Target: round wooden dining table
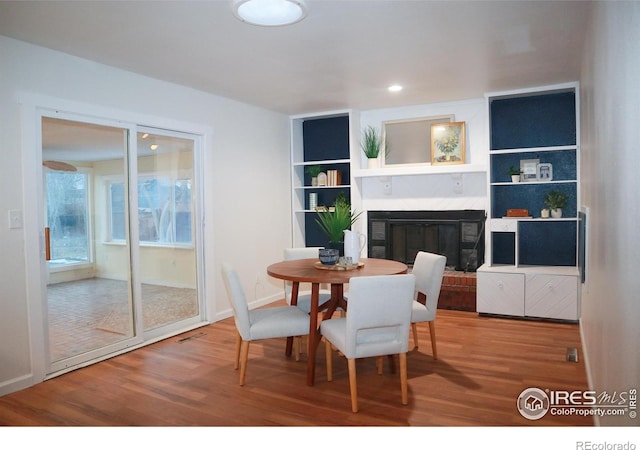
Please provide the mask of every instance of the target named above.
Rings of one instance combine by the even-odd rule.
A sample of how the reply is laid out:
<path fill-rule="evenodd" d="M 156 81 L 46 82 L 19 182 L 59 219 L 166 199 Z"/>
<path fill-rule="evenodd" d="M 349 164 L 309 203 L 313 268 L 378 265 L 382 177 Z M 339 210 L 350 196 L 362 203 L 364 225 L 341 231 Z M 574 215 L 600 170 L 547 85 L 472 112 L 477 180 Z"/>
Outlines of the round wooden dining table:
<path fill-rule="evenodd" d="M 329 319 L 338 307 L 347 308 L 344 298 L 344 286 L 353 277 L 402 274 L 409 270 L 406 264 L 392 260 L 369 258 L 361 258 L 358 267 L 346 269 L 338 266 L 327 267 L 320 264 L 317 258 L 309 259 L 287 260 L 272 264 L 267 269 L 267 274 L 275 278 L 292 282 L 291 304 L 296 305 L 300 283 L 311 283 L 312 288 L 311 293 L 310 326 L 309 331 L 307 361 L 307 384 L 311 386 L 315 381 L 315 363 L 317 348 L 321 339 L 318 324 L 318 318 L 319 312 L 324 311 L 322 320 Z M 319 293 L 321 284 L 331 284 L 331 299 L 323 305 L 319 304 Z M 288 339 L 286 352 L 290 355 L 292 339 Z"/>

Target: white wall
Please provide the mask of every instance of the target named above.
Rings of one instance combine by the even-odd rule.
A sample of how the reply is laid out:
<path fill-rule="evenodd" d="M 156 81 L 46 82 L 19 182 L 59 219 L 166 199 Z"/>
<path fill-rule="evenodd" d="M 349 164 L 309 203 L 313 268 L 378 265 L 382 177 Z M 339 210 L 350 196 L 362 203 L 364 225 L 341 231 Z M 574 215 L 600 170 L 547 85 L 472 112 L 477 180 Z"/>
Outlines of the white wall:
<path fill-rule="evenodd" d="M 267 279 L 266 265 L 282 258 L 282 248 L 290 245 L 289 132 L 288 117 L 234 101 L 102 65 L 0 36 L 0 193 L 0 245 L 3 255 L 0 262 L 0 396 L 17 386 L 39 381 L 30 379 L 32 370 L 31 347 L 38 344 L 29 341 L 29 304 L 39 299 L 28 299 L 25 250 L 38 243 L 25 239 L 25 229 L 8 229 L 8 211 L 34 209 L 33 199 L 23 197 L 24 187 L 30 187 L 32 175 L 22 176 L 23 155 L 34 149 L 22 147 L 19 99 L 25 95 L 61 99 L 70 104 L 94 105 L 104 111 L 122 111 L 161 122 L 191 123 L 212 129 L 213 137 L 205 151 L 204 163 L 205 205 L 205 264 L 208 301 L 214 309 L 212 319 L 229 314 L 227 299 L 219 274 L 220 262 L 228 261 L 237 267 L 250 300 L 281 297 L 282 284 Z"/>
<path fill-rule="evenodd" d="M 640 354 L 638 347 L 640 340 L 640 280 L 638 273 L 640 266 L 640 240 L 637 235 L 640 222 L 640 178 L 638 173 L 640 166 L 640 2 L 596 2 L 584 52 L 581 86 L 581 109 L 582 201 L 590 209 L 589 226 L 587 282 L 582 295 L 582 332 L 586 351 L 591 387 L 598 392 L 626 392 L 631 389 L 640 389 Z M 638 419 L 626 417 L 603 417 L 598 420 L 603 425 L 639 425 Z"/>
<path fill-rule="evenodd" d="M 486 172 L 476 172 L 457 174 L 428 174 L 393 176 L 388 180 L 384 177 L 370 177 L 361 179 L 362 210 L 449 210 L 472 209 L 486 210 L 488 206 Z M 466 165 L 488 165 L 487 111 L 486 102 L 483 98 L 464 101 L 363 111 L 360 116 L 362 129 L 371 126 L 380 130 L 384 121 L 404 120 L 455 114 L 454 121 L 465 122 L 467 147 L 466 152 Z M 462 193 L 454 192 L 454 182 L 462 180 Z M 384 194 L 384 184 L 391 181 L 391 194 Z M 362 231 L 366 231 L 366 219 L 360 219 L 365 224 L 360 224 Z M 367 167 L 361 151 L 362 166 Z M 426 148 L 427 158 L 431 149 Z M 453 164 L 449 169 L 456 170 Z"/>

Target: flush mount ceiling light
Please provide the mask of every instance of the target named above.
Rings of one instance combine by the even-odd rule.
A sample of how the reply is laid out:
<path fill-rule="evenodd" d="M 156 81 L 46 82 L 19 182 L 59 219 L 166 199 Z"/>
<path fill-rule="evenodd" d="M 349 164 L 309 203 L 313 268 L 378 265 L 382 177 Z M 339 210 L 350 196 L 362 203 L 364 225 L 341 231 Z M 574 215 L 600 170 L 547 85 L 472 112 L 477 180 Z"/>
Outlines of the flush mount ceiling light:
<path fill-rule="evenodd" d="M 402 90 L 404 88 L 400 85 L 396 84 L 388 86 L 388 91 L 391 92 L 398 92 Z"/>
<path fill-rule="evenodd" d="M 303 0 L 233 0 L 233 12 L 240 20 L 251 24 L 263 26 L 278 26 L 289 25 L 300 21 L 306 17 L 306 8 Z"/>

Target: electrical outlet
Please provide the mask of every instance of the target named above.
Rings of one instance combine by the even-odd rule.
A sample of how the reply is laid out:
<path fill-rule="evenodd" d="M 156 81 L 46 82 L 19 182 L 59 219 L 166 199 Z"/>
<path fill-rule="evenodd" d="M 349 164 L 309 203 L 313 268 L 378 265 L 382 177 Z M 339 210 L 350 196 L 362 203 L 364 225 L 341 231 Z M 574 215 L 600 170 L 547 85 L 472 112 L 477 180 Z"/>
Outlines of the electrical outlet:
<path fill-rule="evenodd" d="M 452 175 L 453 185 L 453 192 L 456 194 L 462 194 L 463 192 L 463 183 L 462 174 L 454 174 Z"/>
<path fill-rule="evenodd" d="M 392 185 L 391 178 L 389 177 L 382 177 L 381 180 L 383 187 L 383 193 L 386 195 L 391 195 L 392 193 Z"/>

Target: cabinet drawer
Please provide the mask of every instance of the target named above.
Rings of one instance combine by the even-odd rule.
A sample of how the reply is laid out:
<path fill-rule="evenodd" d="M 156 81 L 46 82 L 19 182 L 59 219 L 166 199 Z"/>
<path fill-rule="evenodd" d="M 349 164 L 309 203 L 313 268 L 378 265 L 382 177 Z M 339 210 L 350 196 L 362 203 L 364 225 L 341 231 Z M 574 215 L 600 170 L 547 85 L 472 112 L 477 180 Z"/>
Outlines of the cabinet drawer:
<path fill-rule="evenodd" d="M 518 219 L 491 219 L 491 232 L 516 232 L 518 225 Z"/>
<path fill-rule="evenodd" d="M 533 317 L 549 318 L 578 321 L 578 276 L 555 275 L 539 274 L 526 274 L 526 281 L 525 308 L 525 315 Z"/>
<path fill-rule="evenodd" d="M 525 278 L 523 274 L 503 273 L 495 273 L 477 272 L 477 311 L 480 313 L 499 314 L 503 315 L 524 316 L 524 311 L 525 295 L 524 291 L 525 287 Z"/>

